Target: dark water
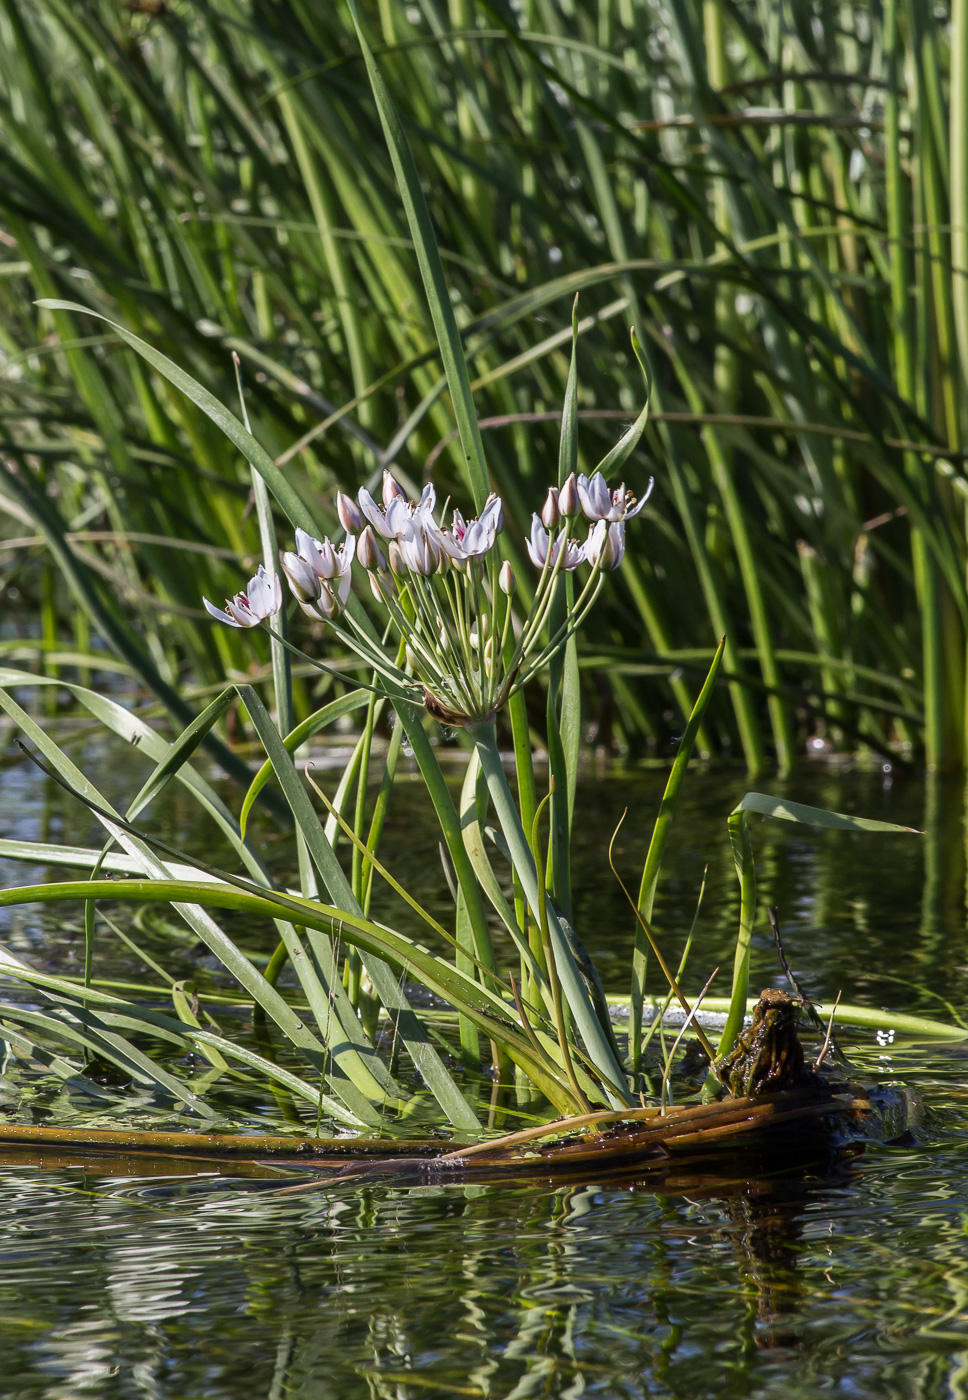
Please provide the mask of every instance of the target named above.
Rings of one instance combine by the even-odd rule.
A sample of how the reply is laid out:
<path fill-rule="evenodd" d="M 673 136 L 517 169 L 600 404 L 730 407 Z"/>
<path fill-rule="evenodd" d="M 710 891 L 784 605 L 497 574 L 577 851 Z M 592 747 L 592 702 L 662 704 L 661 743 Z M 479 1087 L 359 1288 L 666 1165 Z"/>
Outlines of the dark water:
<path fill-rule="evenodd" d="M 968 1051 L 957 1045 L 886 1046 L 860 1037 L 854 1051 L 879 1077 L 918 1087 L 932 1108 L 921 1144 L 877 1146 L 835 1160 L 785 1151 L 777 1160 L 679 1165 L 662 1179 L 459 1186 L 337 1185 L 290 1197 L 204 1169 L 190 1180 L 131 1163 L 129 1177 L 103 1176 L 92 1163 L 0 1157 L 0 1395 L 14 1400 L 98 1397 L 218 1398 L 488 1396 L 943 1397 L 968 1395 Z M 883 773 L 808 769 L 783 784 L 763 779 L 759 786 L 822 805 L 927 827 L 926 838 L 842 836 L 775 823 L 753 823 L 762 904 L 779 905 L 790 958 L 809 993 L 941 1017 L 968 1012 L 963 788 Z M 709 865 L 706 901 L 687 983 L 694 988 L 729 954 L 738 911 L 724 818 L 748 785 L 740 775 L 692 775 L 669 854 L 656 923 L 675 953 L 690 923 L 703 868 Z M 634 878 L 663 775 L 589 773 L 579 796 L 575 922 L 595 953 L 610 989 L 623 991 L 631 932 L 603 855 L 611 827 L 628 805 L 618 862 Z M 0 771 L 0 835 L 85 844 L 94 831 L 69 800 L 18 763 Z M 400 783 L 385 852 L 426 903 L 445 910 L 448 896 L 415 784 Z M 78 968 L 80 912 L 66 906 L 56 915 L 6 911 L 0 937 L 23 955 L 65 971 Z M 146 949 L 205 990 L 228 990 L 210 959 L 191 939 L 156 922 L 137 931 Z M 76 748 L 113 800 L 134 793 L 141 777 L 81 732 Z M 184 799 L 170 794 L 156 818 L 186 849 L 208 844 Z M 104 943 L 101 966 L 119 979 L 144 980 L 145 970 L 128 950 Z M 755 952 L 756 981 L 778 980 L 763 918 Z M 20 1086 L 4 1085 L 0 1111 L 28 1117 Z M 4 884 L 42 879 L 44 871 L 0 862 Z M 250 950 L 267 954 L 273 941 L 263 929 L 235 929 Z"/>

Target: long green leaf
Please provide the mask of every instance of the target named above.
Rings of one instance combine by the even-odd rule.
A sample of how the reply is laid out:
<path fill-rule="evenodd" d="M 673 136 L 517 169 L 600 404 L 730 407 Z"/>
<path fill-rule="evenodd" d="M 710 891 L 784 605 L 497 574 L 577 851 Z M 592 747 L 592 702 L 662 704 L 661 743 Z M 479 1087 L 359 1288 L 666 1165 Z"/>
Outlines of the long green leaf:
<path fill-rule="evenodd" d="M 181 903 L 175 907 L 181 916 L 294 1045 L 323 1073 L 330 1065 L 326 1047 L 311 1033 L 278 993 L 202 908 Z M 0 688 L 0 706 L 39 750 L 55 770 L 82 796 L 108 815 L 99 817 L 109 832 L 129 855 L 138 860 L 144 874 L 164 879 L 168 868 L 144 844 L 112 821 L 113 809 L 94 786 L 4 689 Z M 377 1126 L 380 1117 L 349 1079 L 342 1078 L 335 1086 L 355 1119 Z M 99 882 L 91 881 L 89 898 L 94 898 Z"/>
<path fill-rule="evenodd" d="M 746 794 L 734 810 L 738 813 L 754 813 L 758 815 L 777 818 L 822 828 L 849 831 L 891 833 L 922 834 L 918 829 L 879 820 L 849 816 L 766 794 L 751 792 Z"/>
<path fill-rule="evenodd" d="M 366 691 L 355 690 L 330 702 L 304 720 L 289 733 L 284 736 L 283 742 L 288 752 L 294 753 L 313 736 L 340 718 L 367 704 L 370 695 Z M 273 773 L 272 763 L 267 759 L 257 772 L 244 798 L 239 818 L 240 831 L 244 838 L 248 818 L 260 792 Z"/>
<path fill-rule="evenodd" d="M 756 907 L 756 885 L 754 857 L 747 818 L 748 813 L 834 830 L 888 834 L 922 834 L 914 828 L 873 819 L 854 817 L 760 793 L 746 793 L 728 819 L 729 837 L 741 895 L 740 926 L 734 957 L 733 980 L 729 1008 L 718 1047 L 719 1057 L 729 1053 L 742 1026 L 748 994 L 751 943 Z"/>
<path fill-rule="evenodd" d="M 699 730 L 716 683 L 725 648 L 725 638 L 718 646 L 705 681 L 687 722 L 663 795 L 644 864 L 638 897 L 638 908 L 647 925 L 651 923 L 655 895 L 666 846 L 676 814 L 681 789 Z M 642 1012 L 649 946 L 645 931 L 637 924 L 633 956 L 629 1030 L 630 1058 L 634 1074 L 638 1072 L 641 1053 Z"/>
<path fill-rule="evenodd" d="M 489 478 L 460 335 L 419 175 L 399 117 L 362 30 L 354 0 L 347 0 L 365 62 L 378 113 L 393 165 L 399 193 L 405 209 L 438 341 L 459 431 L 466 479 L 477 510 L 482 509 L 489 491 Z"/>
<path fill-rule="evenodd" d="M 182 733 L 168 751 L 126 810 L 126 818 L 132 821 L 158 796 L 171 779 L 196 750 L 214 725 L 226 711 L 234 698 L 234 689 L 229 687 L 203 710 Z"/>
<path fill-rule="evenodd" d="M 70 311 L 74 313 L 91 316 L 111 326 L 118 336 L 159 373 L 188 398 L 234 443 L 249 463 L 262 477 L 293 525 L 305 527 L 306 522 L 322 534 L 311 510 L 290 485 L 264 448 L 245 428 L 241 421 L 205 388 L 173 361 L 121 324 L 82 304 L 43 297 L 37 304 L 47 309 Z"/>
<path fill-rule="evenodd" d="M 366 1126 L 346 1111 L 345 1107 L 293 1072 L 222 1036 L 186 1025 L 165 1014 L 92 988 L 84 991 L 85 1000 L 103 1006 L 105 1015 L 115 1015 L 132 1023 L 140 1033 L 157 1033 L 177 1043 L 197 1043 L 200 1048 L 234 1059 L 256 1070 L 267 1080 L 275 1081 L 311 1103 L 313 1107 L 346 1126 Z M 76 987 L 65 979 L 38 972 L 0 948 L 0 966 L 6 974 L 48 993 L 69 1004 L 76 1005 L 79 1001 Z M 66 1078 L 77 1078 L 79 1087 L 99 1098 L 96 1084 L 89 1087 L 75 1067 L 64 1061 L 57 1061 L 52 1067 Z"/>
<path fill-rule="evenodd" d="M 409 972 L 429 990 L 474 1021 L 485 1034 L 500 1040 L 512 1057 L 557 1106 L 568 1100 L 567 1087 L 553 1076 L 554 1067 L 536 1055 L 532 1044 L 513 1027 L 506 1002 L 425 949 L 391 930 L 343 910 L 288 894 L 247 891 L 231 886 L 157 879 L 125 881 L 121 880 L 67 882 L 0 890 L 0 907 L 39 902 L 110 898 L 124 901 L 173 903 L 177 909 L 189 903 L 272 918 L 283 914 L 294 924 L 326 933 Z"/>
<path fill-rule="evenodd" d="M 362 912 L 288 753 L 256 692 L 247 686 L 240 686 L 237 691 L 247 709 L 314 862 L 333 901 L 349 915 Z M 377 995 L 398 1026 L 400 1036 L 421 1075 L 455 1127 L 473 1128 L 479 1125 L 475 1114 L 448 1072 L 396 979 L 382 961 L 364 952 L 364 963 Z"/>

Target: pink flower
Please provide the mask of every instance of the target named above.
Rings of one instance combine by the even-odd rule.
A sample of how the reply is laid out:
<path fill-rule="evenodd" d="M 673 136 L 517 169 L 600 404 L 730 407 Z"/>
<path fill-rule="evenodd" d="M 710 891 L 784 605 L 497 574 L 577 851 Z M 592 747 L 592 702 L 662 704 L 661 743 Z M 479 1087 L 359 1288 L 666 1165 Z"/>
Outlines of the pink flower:
<path fill-rule="evenodd" d="M 297 553 L 287 552 L 282 557 L 282 567 L 293 593 L 304 612 L 313 617 L 330 620 L 345 607 L 351 585 L 351 569 L 356 550 L 356 537 L 350 536 L 337 548 L 329 540 L 319 541 L 301 529 L 296 529 Z"/>
<path fill-rule="evenodd" d="M 241 628 L 252 628 L 267 617 L 278 613 L 282 605 L 282 591 L 278 576 L 268 574 L 261 564 L 255 575 L 250 579 L 247 590 L 226 601 L 225 610 L 215 607 L 208 599 L 203 597 L 203 603 L 206 610 L 213 618 L 230 626 Z"/>
<path fill-rule="evenodd" d="M 529 555 L 536 567 L 543 569 L 547 563 L 552 568 L 557 561 L 564 537 L 559 536 L 552 545 L 550 533 L 544 528 L 538 515 L 533 513 L 531 534 L 527 544 Z M 565 571 L 572 571 L 585 560 L 585 546 L 573 540 L 567 540 L 562 566 Z"/>
<path fill-rule="evenodd" d="M 435 491 L 432 484 L 426 485 L 418 503 L 410 502 L 389 473 L 385 473 L 383 490 L 384 508 L 380 507 L 366 488 L 361 488 L 358 495 L 360 509 L 378 535 L 385 539 L 401 538 L 405 534 L 414 515 L 419 511 L 433 512 L 435 502 Z"/>
<path fill-rule="evenodd" d="M 611 571 L 618 568 L 622 562 L 625 552 L 625 521 L 609 523 L 601 519 L 591 529 L 585 544 L 585 559 L 593 568 L 599 567 L 604 571 Z"/>
<path fill-rule="evenodd" d="M 503 503 L 497 495 L 491 495 L 479 517 L 465 522 L 459 510 L 454 510 L 450 530 L 445 530 L 438 526 L 430 518 L 430 525 L 436 533 L 438 543 L 443 552 L 453 561 L 459 564 L 484 555 L 494 546 L 497 535 L 503 527 Z"/>
<path fill-rule="evenodd" d="M 442 552 L 438 529 L 429 513 L 424 514 L 419 507 L 407 522 L 406 530 L 398 537 L 396 542 L 406 568 L 416 574 L 426 577 L 435 573 L 440 566 Z"/>
<path fill-rule="evenodd" d="M 614 523 L 633 518 L 641 511 L 649 497 L 654 483 L 651 477 L 642 497 L 637 502 L 631 491 L 627 492 L 623 482 L 614 492 L 610 490 L 601 472 L 597 471 L 590 478 L 581 474 L 576 480 L 582 508 L 587 518 L 594 521 L 604 520 Z"/>

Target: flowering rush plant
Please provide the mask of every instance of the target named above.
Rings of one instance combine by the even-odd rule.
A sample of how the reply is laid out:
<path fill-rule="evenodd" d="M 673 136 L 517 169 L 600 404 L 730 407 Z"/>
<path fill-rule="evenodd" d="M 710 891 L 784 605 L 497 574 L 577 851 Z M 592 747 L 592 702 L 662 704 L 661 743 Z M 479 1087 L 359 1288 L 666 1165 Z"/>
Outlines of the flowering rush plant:
<path fill-rule="evenodd" d="M 598 470 L 590 477 L 572 473 L 560 488 L 550 487 L 540 514 L 534 513 L 526 549 L 538 577 L 525 618 L 514 615 L 515 576 L 500 547 L 505 515 L 501 498 L 492 494 L 477 517 L 466 521 L 458 508 L 437 512 L 435 486 L 427 484 L 418 500 L 411 500 L 389 472 L 384 472 L 381 504 L 363 487 L 355 500 L 339 491 L 336 510 L 347 535 L 339 545 L 296 529 L 295 550 L 281 554 L 281 567 L 296 600 L 304 613 L 331 626 L 340 639 L 398 692 L 401 688 L 443 723 L 460 726 L 489 722 L 510 696 L 536 674 L 577 630 L 596 600 L 607 574 L 619 567 L 625 555 L 625 524 L 641 511 L 651 491 L 652 479 L 638 500 L 622 485 L 613 490 Z M 204 598 L 208 614 L 227 625 L 248 629 L 278 614 L 284 600 L 279 579 L 261 565 L 245 589 L 219 609 Z M 354 563 L 389 619 L 383 643 L 375 634 L 363 610 L 350 605 Z M 385 642 L 396 632 L 406 669 L 390 658 Z M 571 575 L 578 575 L 564 610 L 554 607 L 563 585 Z"/>

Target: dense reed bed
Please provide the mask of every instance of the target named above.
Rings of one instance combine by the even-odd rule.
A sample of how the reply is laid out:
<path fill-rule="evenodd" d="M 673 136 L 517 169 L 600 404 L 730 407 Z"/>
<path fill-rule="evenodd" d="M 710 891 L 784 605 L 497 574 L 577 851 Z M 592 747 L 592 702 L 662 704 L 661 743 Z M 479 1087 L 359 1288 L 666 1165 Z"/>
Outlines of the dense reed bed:
<path fill-rule="evenodd" d="M 590 471 L 641 407 L 641 376 L 627 338 L 632 324 L 652 366 L 652 418 L 627 476 L 657 476 L 648 519 L 579 654 L 590 736 L 636 751 L 679 734 L 722 634 L 727 682 L 705 717 L 701 748 L 785 767 L 811 743 L 964 766 L 966 587 L 964 427 L 968 300 L 968 17 L 912 3 L 732 5 L 725 0 L 525 0 L 522 4 L 373 0 L 361 16 L 406 132 L 432 219 L 467 360 L 492 484 L 506 500 L 512 555 L 522 555 L 528 512 L 555 458 L 569 362 L 572 299 L 579 291 L 579 469 Z M 231 351 L 241 357 L 254 429 L 295 491 L 332 527 L 335 490 L 374 481 L 386 465 L 415 488 L 429 475 L 465 504 L 462 457 L 428 306 L 348 8 L 305 4 L 5 0 L 0 9 L 0 403 L 3 605 L 39 605 L 43 624 L 29 648 L 48 670 L 97 657 L 138 677 L 183 726 L 198 691 L 232 671 L 267 677 L 237 636 L 199 625 L 199 592 L 221 597 L 260 548 L 248 466 L 208 421 L 99 321 L 32 303 L 53 296 L 89 305 L 152 342 L 228 402 L 234 393 Z M 312 704 L 297 667 L 296 715 Z"/>
<path fill-rule="evenodd" d="M 643 527 L 653 482 L 637 493 L 616 482 L 637 459 L 656 382 L 633 324 L 630 349 L 645 377 L 632 420 L 589 473 L 581 470 L 579 365 L 582 327 L 574 299 L 554 475 L 540 482 L 525 553 L 506 528 L 522 475 L 510 475 L 506 502 L 494 489 L 473 394 L 471 366 L 420 175 L 398 110 L 352 0 L 349 10 L 416 260 L 453 412 L 466 516 L 433 479 L 412 495 L 384 464 L 379 502 L 365 485 L 331 499 L 343 538 L 327 535 L 326 500 L 288 478 L 251 425 L 238 350 L 233 351 L 240 417 L 177 361 L 120 322 L 75 300 L 45 295 L 38 310 L 107 328 L 176 396 L 176 419 L 195 410 L 245 459 L 262 562 L 221 608 L 204 596 L 204 612 L 231 636 L 267 636 L 271 661 L 270 708 L 253 685 L 233 677 L 170 744 L 138 714 L 96 688 L 5 666 L 0 671 L 0 707 L 24 754 L 98 820 L 107 836 L 104 848 L 41 847 L 34 839 L 3 842 L 8 857 L 74 865 L 86 878 L 0 890 L 0 907 L 81 901 L 84 908 L 84 973 L 80 982 L 43 972 L 0 949 L 0 972 L 43 996 L 42 1009 L 14 1000 L 0 1006 L 0 1032 L 11 1051 L 98 1095 L 87 1069 L 98 1061 L 210 1122 L 221 1115 L 208 1093 L 231 1079 L 281 1088 L 317 1120 L 365 1130 L 413 1113 L 421 1093 L 399 1078 L 404 1053 L 444 1123 L 475 1135 L 482 1128 L 477 1102 L 486 1077 L 499 1099 L 513 1090 L 541 1114 L 549 1108 L 573 1123 L 604 1107 L 621 1120 L 647 1092 L 665 1115 L 674 1061 L 688 1029 L 702 1052 L 691 1094 L 744 1096 L 807 1084 L 795 1023 L 802 996 L 766 991 L 746 1032 L 752 939 L 758 911 L 750 814 L 847 832 L 910 834 L 914 829 L 750 791 L 727 817 L 740 900 L 729 1000 L 715 1046 L 696 1015 L 719 970 L 690 998 L 681 987 L 692 934 L 674 973 L 652 925 L 655 895 L 683 780 L 731 646 L 724 632 L 687 718 L 633 895 L 614 861 L 615 835 L 606 858 L 635 918 L 626 1033 L 620 1037 L 591 951 L 573 924 L 572 854 L 583 718 L 578 635 L 627 560 L 627 540 Z M 250 1000 L 261 1048 L 224 1036 L 192 991 L 151 957 L 145 965 L 169 984 L 174 1015 L 95 986 L 96 953 L 106 935 L 136 946 L 102 905 L 170 906 Z M 454 903 L 443 923 L 425 909 L 378 854 L 404 735 L 440 829 L 439 853 Z M 119 810 L 17 697 L 38 689 L 53 698 L 62 690 L 107 730 L 151 759 L 152 769 Z M 173 779 L 185 787 L 230 853 L 229 870 L 158 837 L 143 816 Z M 222 761 L 251 780 L 237 813 L 191 763 L 233 708 L 245 713 L 265 760 L 254 773 L 217 739 Z M 55 500 L 38 496 L 26 471 L 14 465 L 9 479 L 24 516 L 34 518 L 93 614 L 99 600 L 74 558 Z M 312 737 L 365 707 L 362 727 L 332 798 L 296 759 Z M 291 829 L 299 889 L 278 881 L 248 829 L 250 812 L 269 784 Z M 662 1043 L 661 1083 L 648 1045 L 665 1008 L 645 1028 L 649 958 L 686 1018 L 670 1049 Z M 274 926 L 279 941 L 263 974 L 212 911 Z M 154 675 L 158 697 L 183 714 L 187 704 L 130 634 L 108 616 L 108 634 L 127 663 Z M 441 724 L 460 737 L 468 756 L 459 801 L 443 776 L 429 729 Z M 297 723 L 292 657 L 311 676 L 341 693 Z M 547 766 L 534 746 L 527 699 L 544 687 Z M 203 1056 L 209 1068 L 197 1080 L 156 1057 L 163 1046 Z M 369 782 L 377 732 L 389 719 L 392 733 L 375 797 Z M 315 1030 L 278 989 L 287 963 L 297 978 Z M 380 881 L 397 897 L 392 925 L 372 917 L 371 896 Z M 294 1066 L 282 1069 L 265 1032 L 272 1021 Z M 97 657 L 50 651 L 47 664 L 96 665 Z M 499 742 L 499 722 L 512 734 L 514 787 Z M 76 347 L 83 370 L 94 363 L 87 345 Z M 897 1029 L 897 1018 L 874 1013 L 879 1027 Z M 498 957 L 497 928 L 511 941 Z"/>

